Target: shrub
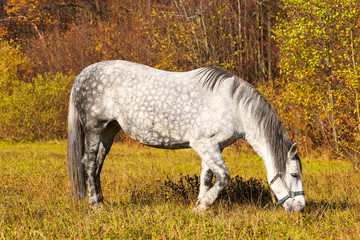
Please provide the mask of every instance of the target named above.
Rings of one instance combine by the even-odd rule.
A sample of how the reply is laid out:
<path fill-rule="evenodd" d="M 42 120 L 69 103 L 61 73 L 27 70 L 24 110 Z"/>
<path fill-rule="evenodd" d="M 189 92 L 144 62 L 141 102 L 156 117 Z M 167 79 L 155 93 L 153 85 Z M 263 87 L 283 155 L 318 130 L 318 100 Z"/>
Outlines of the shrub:
<path fill-rule="evenodd" d="M 237 175 L 236 177 L 230 179 L 229 184 L 219 195 L 218 199 L 228 201 L 235 203 L 249 203 L 254 204 L 265 205 L 272 201 L 271 195 L 270 188 L 262 184 L 259 180 L 252 178 L 245 180 L 241 177 Z M 199 189 L 200 185 L 200 181 L 199 176 L 195 175 L 193 176 L 183 176 L 177 181 L 179 182 L 174 182 L 169 179 L 165 181 L 162 189 L 166 201 L 174 200 L 183 202 L 187 203 L 191 203 L 195 199 L 198 194 Z"/>
<path fill-rule="evenodd" d="M 12 93 L 14 87 L 19 83 L 20 79 L 23 81 L 29 80 L 27 76 L 31 76 L 30 72 L 32 68 L 30 62 L 20 50 L 20 46 L 11 46 L 8 42 L 4 41 L 0 41 L 0 90 L 1 93 L 0 98 L 1 101 L 2 96 Z"/>
<path fill-rule="evenodd" d="M 55 75 L 40 75 L 32 79 L 32 82 L 18 82 L 18 84 L 13 86 L 11 95 L 3 89 L 1 91 L 2 98 L 0 104 L 0 139 L 5 140 L 46 140 L 66 137 L 67 113 L 68 101 L 71 87 L 74 77 L 70 76 L 65 76 L 60 73 Z"/>
<path fill-rule="evenodd" d="M 313 1 L 301 0 L 295 1 L 283 0 L 283 16 L 279 17 L 274 36 L 279 46 L 279 66 L 282 77 L 270 86 L 262 86 L 261 90 L 275 105 L 281 118 L 295 135 L 298 142 L 308 150 L 318 147 L 329 147 L 336 156 L 343 156 L 356 160 L 360 154 L 359 150 L 360 126 L 359 89 L 359 73 L 360 69 L 357 63 L 359 56 L 358 49 L 360 45 L 359 30 L 359 5 L 352 1 L 329 0 Z"/>

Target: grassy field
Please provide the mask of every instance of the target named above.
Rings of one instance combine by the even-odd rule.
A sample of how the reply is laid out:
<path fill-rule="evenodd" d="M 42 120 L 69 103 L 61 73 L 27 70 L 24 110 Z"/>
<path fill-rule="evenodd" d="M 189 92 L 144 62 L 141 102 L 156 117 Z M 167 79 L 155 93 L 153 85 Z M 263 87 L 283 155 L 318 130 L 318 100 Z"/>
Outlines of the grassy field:
<path fill-rule="evenodd" d="M 197 215 L 192 212 L 193 205 L 196 200 L 194 194 L 189 195 L 190 199 L 177 198 L 176 194 L 169 197 L 169 184 L 165 184 L 166 180 L 177 187 L 186 175 L 193 176 L 200 173 L 200 159 L 192 149 L 175 151 L 154 149 L 144 147 L 115 144 L 105 162 L 102 174 L 102 182 L 105 199 L 104 207 L 97 211 L 90 210 L 85 202 L 78 204 L 73 203 L 70 190 L 65 150 L 66 146 L 65 142 L 30 143 L 0 143 L 0 239 L 61 239 L 68 238 L 75 239 L 175 239 L 357 239 L 360 235 L 360 177 L 359 170 L 346 161 L 332 160 L 320 155 L 302 159 L 304 184 L 306 193 L 307 207 L 304 214 L 287 214 L 282 207 L 275 207 L 270 200 L 260 203 L 254 198 L 249 198 L 245 201 L 228 200 L 224 198 L 216 202 L 207 214 Z M 265 185 L 266 173 L 261 159 L 247 149 L 236 151 L 233 147 L 224 151 L 224 157 L 232 177 L 239 175 L 246 180 L 251 178 Z"/>

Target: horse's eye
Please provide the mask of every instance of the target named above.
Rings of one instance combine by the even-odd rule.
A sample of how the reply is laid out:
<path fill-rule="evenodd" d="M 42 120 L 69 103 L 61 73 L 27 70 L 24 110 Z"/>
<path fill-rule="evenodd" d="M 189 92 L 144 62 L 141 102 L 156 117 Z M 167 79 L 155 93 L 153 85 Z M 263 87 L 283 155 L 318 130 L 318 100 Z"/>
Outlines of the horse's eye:
<path fill-rule="evenodd" d="M 295 178 L 298 178 L 299 176 L 299 174 L 297 173 L 291 173 L 291 176 Z"/>

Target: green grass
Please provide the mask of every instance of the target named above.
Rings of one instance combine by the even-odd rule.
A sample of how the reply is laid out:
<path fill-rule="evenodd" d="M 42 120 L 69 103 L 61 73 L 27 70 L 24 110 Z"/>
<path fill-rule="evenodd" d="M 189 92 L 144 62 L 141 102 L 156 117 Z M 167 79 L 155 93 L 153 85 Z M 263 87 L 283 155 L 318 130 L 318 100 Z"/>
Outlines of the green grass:
<path fill-rule="evenodd" d="M 272 203 L 258 204 L 254 201 L 243 203 L 222 200 L 215 202 L 208 213 L 201 215 L 195 215 L 192 211 L 195 196 L 189 202 L 172 199 L 165 201 L 164 182 L 168 179 L 176 183 L 182 176 L 200 174 L 200 158 L 191 149 L 174 151 L 115 144 L 105 162 L 102 174 L 102 182 L 105 199 L 104 207 L 97 211 L 90 210 L 85 202 L 78 204 L 72 202 L 66 159 L 66 142 L 28 143 L 0 143 L 0 239 L 61 239 L 65 238 L 78 239 L 203 239 L 356 239 L 360 234 L 360 177 L 359 170 L 353 167 L 349 161 L 330 160 L 325 157 L 303 158 L 303 174 L 307 203 L 305 214 L 286 214 L 282 207 L 274 207 Z M 233 147 L 225 150 L 223 155 L 232 176 L 239 175 L 246 179 L 254 178 L 266 184 L 266 171 L 260 158 L 248 150 L 236 151 Z"/>

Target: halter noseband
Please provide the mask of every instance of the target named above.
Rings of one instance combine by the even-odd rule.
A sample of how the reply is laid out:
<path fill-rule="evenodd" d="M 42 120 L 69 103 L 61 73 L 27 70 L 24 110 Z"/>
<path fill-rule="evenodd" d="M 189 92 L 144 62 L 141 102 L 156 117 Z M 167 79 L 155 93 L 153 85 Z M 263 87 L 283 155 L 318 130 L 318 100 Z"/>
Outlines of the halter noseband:
<path fill-rule="evenodd" d="M 282 204 L 287 200 L 290 198 L 293 198 L 300 195 L 305 195 L 305 192 L 303 191 L 298 191 L 294 192 L 289 189 L 283 179 L 282 177 L 281 179 L 282 173 L 277 173 L 273 179 L 271 180 L 270 185 L 270 186 L 279 178 L 280 178 L 286 187 L 288 191 L 288 194 L 277 202 L 276 203 L 277 206 Z"/>

